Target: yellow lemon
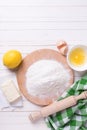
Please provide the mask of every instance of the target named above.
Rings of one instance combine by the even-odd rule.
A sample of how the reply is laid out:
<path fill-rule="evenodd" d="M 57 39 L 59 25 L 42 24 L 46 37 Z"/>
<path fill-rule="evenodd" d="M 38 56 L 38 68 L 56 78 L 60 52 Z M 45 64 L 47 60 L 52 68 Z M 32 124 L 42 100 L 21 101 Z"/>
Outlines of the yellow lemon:
<path fill-rule="evenodd" d="M 13 69 L 19 66 L 22 60 L 22 56 L 20 52 L 16 50 L 10 50 L 4 54 L 3 59 L 3 64 L 8 67 L 8 68 Z"/>

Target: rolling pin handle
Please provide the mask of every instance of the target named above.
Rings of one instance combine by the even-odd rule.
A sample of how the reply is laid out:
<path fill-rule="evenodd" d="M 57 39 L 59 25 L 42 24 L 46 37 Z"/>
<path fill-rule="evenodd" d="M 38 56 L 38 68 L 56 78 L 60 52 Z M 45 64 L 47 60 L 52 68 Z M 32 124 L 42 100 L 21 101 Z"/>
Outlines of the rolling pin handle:
<path fill-rule="evenodd" d="M 79 95 L 77 96 L 75 96 L 75 98 L 77 101 L 81 99 L 86 99 L 87 97 L 87 91 L 83 92 Z"/>
<path fill-rule="evenodd" d="M 41 118 L 42 117 L 43 117 L 41 113 L 41 111 L 35 111 L 31 113 L 30 112 L 29 119 L 33 122 L 37 121 L 36 120 Z"/>

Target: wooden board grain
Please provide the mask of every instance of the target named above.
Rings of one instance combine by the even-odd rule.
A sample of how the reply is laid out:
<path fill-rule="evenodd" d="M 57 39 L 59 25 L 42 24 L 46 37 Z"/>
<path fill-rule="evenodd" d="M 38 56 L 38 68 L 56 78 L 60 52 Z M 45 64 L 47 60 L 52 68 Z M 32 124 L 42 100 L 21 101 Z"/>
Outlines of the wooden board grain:
<path fill-rule="evenodd" d="M 65 57 L 57 51 L 50 49 L 39 49 L 41 50 L 37 50 L 29 54 L 24 58 L 22 63 L 18 70 L 17 75 L 18 84 L 21 91 L 26 98 L 30 101 L 38 105 L 47 105 L 53 102 L 53 100 L 57 99 L 62 93 L 72 85 L 74 77 L 73 76 L 73 70 L 68 66 L 67 62 L 66 57 Z M 42 99 L 37 96 L 30 95 L 26 88 L 26 73 L 29 67 L 34 63 L 40 60 L 44 60 L 42 59 L 50 60 L 54 60 L 62 64 L 65 70 L 68 71 L 68 72 L 70 76 L 69 85 L 67 87 L 61 86 L 63 91 L 59 92 L 58 96 L 57 97 L 55 93 L 55 96 L 52 98 L 44 98 Z"/>

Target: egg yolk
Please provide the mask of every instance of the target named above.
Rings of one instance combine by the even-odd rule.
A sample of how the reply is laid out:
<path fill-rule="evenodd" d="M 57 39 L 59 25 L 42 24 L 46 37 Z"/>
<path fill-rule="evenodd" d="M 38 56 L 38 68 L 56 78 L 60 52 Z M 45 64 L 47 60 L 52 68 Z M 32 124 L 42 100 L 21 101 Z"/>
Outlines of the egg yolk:
<path fill-rule="evenodd" d="M 85 51 L 81 48 L 77 48 L 73 49 L 70 53 L 69 59 L 72 64 L 75 65 L 80 65 L 84 64 L 86 59 L 86 55 Z"/>

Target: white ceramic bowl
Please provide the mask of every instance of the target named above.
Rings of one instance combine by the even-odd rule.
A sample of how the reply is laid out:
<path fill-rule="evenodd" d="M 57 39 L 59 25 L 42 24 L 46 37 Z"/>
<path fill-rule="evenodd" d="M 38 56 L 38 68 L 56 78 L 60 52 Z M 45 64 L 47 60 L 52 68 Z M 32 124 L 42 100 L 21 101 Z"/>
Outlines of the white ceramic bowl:
<path fill-rule="evenodd" d="M 69 52 L 68 50 L 67 57 L 67 61 L 69 66 L 74 70 L 79 71 L 83 71 L 87 70 L 87 59 L 86 61 L 83 65 L 79 66 L 74 65 L 70 62 L 69 58 L 71 51 L 75 49 L 76 48 L 82 48 L 86 53 L 87 56 L 87 46 L 85 45 L 77 45 L 73 46 L 70 50 Z"/>

